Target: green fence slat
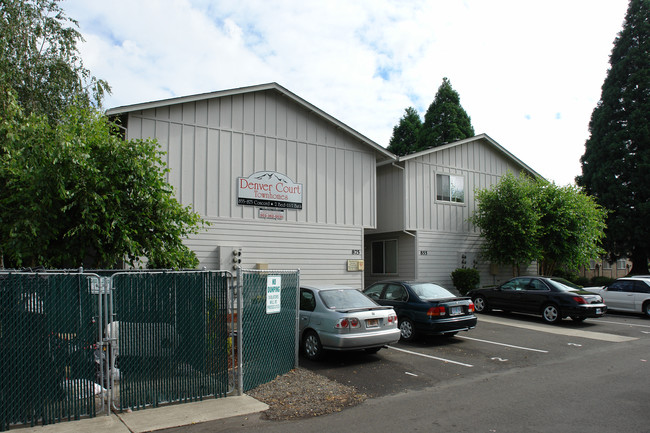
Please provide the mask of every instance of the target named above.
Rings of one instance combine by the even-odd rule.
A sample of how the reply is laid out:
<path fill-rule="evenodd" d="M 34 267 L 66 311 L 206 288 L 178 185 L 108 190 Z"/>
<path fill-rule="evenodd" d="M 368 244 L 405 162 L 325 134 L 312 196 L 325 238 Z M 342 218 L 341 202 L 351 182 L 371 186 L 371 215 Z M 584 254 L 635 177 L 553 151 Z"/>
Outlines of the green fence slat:
<path fill-rule="evenodd" d="M 294 368 L 296 364 L 295 354 L 296 312 L 296 297 L 298 292 L 299 276 L 298 271 L 268 271 L 264 272 L 242 271 L 242 315 L 241 319 L 242 333 L 242 348 L 243 390 L 247 391 L 261 384 L 266 383 Z M 268 276 L 278 275 L 281 279 L 280 304 L 280 311 L 276 313 L 267 313 L 267 290 Z"/>

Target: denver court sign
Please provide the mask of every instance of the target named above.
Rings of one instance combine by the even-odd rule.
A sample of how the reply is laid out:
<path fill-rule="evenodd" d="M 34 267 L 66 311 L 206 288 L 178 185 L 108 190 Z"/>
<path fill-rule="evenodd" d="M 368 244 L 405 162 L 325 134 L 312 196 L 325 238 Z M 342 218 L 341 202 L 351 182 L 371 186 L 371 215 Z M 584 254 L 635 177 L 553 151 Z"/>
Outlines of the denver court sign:
<path fill-rule="evenodd" d="M 290 178 L 285 175 L 276 172 L 268 171 L 255 172 L 247 178 L 241 177 L 238 178 L 238 205 L 244 205 L 259 206 L 289 209 L 302 209 L 302 199 L 303 185 L 294 183 Z"/>

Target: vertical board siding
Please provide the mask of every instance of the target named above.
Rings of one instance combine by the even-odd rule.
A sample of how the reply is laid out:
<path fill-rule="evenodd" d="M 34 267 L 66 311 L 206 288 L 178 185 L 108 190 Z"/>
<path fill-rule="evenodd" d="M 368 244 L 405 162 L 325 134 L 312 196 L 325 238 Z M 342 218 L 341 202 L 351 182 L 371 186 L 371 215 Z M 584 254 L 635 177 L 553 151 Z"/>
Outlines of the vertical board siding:
<path fill-rule="evenodd" d="M 478 233 L 478 229 L 467 221 L 476 209 L 475 190 L 490 188 L 509 170 L 518 175 L 517 167 L 503 156 L 493 147 L 480 139 L 475 141 L 426 154 L 404 162 L 405 171 L 406 193 L 407 199 L 405 230 L 422 230 L 455 233 Z M 463 176 L 465 184 L 465 203 L 461 204 L 436 201 L 436 174 L 456 175 Z M 395 200 L 399 199 L 394 191 L 390 191 Z M 378 194 L 384 194 L 383 190 Z"/>
<path fill-rule="evenodd" d="M 301 284 L 339 284 L 351 286 L 359 289 L 363 288 L 363 272 L 347 272 L 347 259 L 363 259 L 363 256 L 351 255 L 352 250 L 363 250 L 363 227 L 337 227 L 319 224 L 288 224 L 277 223 L 269 224 L 252 221 L 211 220 L 212 224 L 201 234 L 190 237 L 185 243 L 195 252 L 200 261 L 199 267 L 204 266 L 209 269 L 218 269 L 218 246 L 224 245 L 242 248 L 242 268 L 255 269 L 258 263 L 268 264 L 269 269 L 301 269 Z"/>
<path fill-rule="evenodd" d="M 376 227 L 376 155 L 370 147 L 319 116 L 275 91 L 260 91 L 186 103 L 129 113 L 129 138 L 156 138 L 162 151 L 166 152 L 166 162 L 169 169 L 168 179 L 182 205 L 190 205 L 205 217 L 257 219 L 255 208 L 236 205 L 237 177 L 246 177 L 257 171 L 276 171 L 286 174 L 295 182 L 303 184 L 303 210 L 286 210 L 286 222 L 296 222 L 368 227 Z"/>
<path fill-rule="evenodd" d="M 390 232 L 395 231 L 401 231 L 404 227 L 404 207 L 406 204 L 404 193 L 404 170 L 403 170 L 392 165 L 388 165 L 377 168 L 377 227 L 381 227 L 382 231 Z"/>

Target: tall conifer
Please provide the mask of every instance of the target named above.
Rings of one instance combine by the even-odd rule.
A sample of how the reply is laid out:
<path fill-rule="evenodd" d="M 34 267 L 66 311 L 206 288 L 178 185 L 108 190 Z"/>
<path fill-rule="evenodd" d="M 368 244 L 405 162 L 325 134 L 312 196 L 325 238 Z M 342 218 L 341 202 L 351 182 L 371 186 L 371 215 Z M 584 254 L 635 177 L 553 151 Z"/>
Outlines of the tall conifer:
<path fill-rule="evenodd" d="M 589 126 L 590 136 L 585 145 L 585 152 L 581 159 L 583 174 L 576 179 L 579 185 L 584 186 L 587 192 L 595 196 L 600 204 L 611 211 L 608 220 L 607 238 L 605 248 L 615 256 L 629 256 L 633 263 L 632 273 L 648 274 L 648 260 L 650 253 L 650 40 L 650 0 L 631 0 L 622 30 L 617 37 L 610 58 L 610 68 L 602 87 L 601 98 L 593 112 Z"/>

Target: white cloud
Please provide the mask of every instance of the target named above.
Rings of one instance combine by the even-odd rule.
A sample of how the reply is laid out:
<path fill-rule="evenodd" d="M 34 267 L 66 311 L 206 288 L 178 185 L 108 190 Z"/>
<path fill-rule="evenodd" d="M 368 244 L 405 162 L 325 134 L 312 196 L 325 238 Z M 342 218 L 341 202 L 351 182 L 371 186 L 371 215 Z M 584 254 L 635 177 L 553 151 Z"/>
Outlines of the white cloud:
<path fill-rule="evenodd" d="M 81 0 L 68 0 L 62 4 L 70 16 L 78 20 L 87 43 L 82 44 L 82 57 L 95 76 L 108 80 L 114 91 L 105 103 L 109 107 L 275 81 L 382 145 L 387 146 L 393 128 L 408 106 L 415 106 L 423 116 L 444 76 L 449 77 L 478 133 L 486 133 L 542 175 L 561 184 L 570 183 L 580 171 L 579 159 L 584 150 L 590 115 L 599 98 L 614 38 L 622 26 L 628 0 L 550 0 L 535 3 L 512 0 L 477 0 L 453 1 L 441 0 L 275 1 L 153 0 L 100 2 Z"/>

